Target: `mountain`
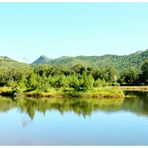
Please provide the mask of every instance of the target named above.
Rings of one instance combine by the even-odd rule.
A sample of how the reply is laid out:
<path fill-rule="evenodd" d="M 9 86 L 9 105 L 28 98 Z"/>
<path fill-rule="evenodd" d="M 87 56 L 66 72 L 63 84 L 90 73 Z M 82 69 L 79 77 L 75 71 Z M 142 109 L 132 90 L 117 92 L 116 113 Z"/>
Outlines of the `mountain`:
<path fill-rule="evenodd" d="M 85 56 L 67 57 L 62 57 L 55 59 L 51 59 L 46 57 L 40 58 L 33 62 L 33 64 L 48 64 L 54 66 L 62 66 L 71 67 L 77 64 L 80 64 L 87 67 L 91 67 L 93 66 L 95 67 L 106 66 L 104 67 L 112 65 L 116 67 L 119 71 L 125 70 L 127 68 L 131 66 L 138 68 L 145 59 L 148 58 L 148 49 L 144 51 L 138 51 L 132 54 L 128 55 L 119 56 L 117 55 L 112 55 L 108 54 L 101 56 Z"/>
<path fill-rule="evenodd" d="M 140 67 L 140 66 L 145 59 L 148 59 L 148 49 L 144 51 L 138 51 L 132 54 L 120 56 L 116 55 L 112 55 L 108 54 L 101 56 L 83 56 L 69 57 L 65 56 L 55 59 L 51 59 L 46 56 L 43 55 L 41 56 L 30 65 L 41 64 L 48 64 L 52 66 L 60 66 L 71 67 L 77 64 L 80 64 L 86 67 L 105 67 L 113 65 L 116 68 L 121 72 L 125 70 L 127 68 L 133 66 L 137 68 L 138 70 Z M 18 69 L 22 68 L 23 69 L 31 66 L 28 64 L 22 63 L 5 56 L 0 56 L 0 68 L 2 69 L 6 69 L 13 68 Z"/>
<path fill-rule="evenodd" d="M 0 56 L 0 66 L 9 66 L 16 65 L 14 66 L 21 65 L 25 64 L 26 63 L 22 63 L 12 59 L 6 56 Z"/>
<path fill-rule="evenodd" d="M 44 55 L 43 55 L 41 56 L 36 60 L 32 63 L 35 64 L 46 64 L 50 61 L 53 60 Z"/>
<path fill-rule="evenodd" d="M 12 69 L 17 69 L 29 67 L 29 65 L 24 63 L 19 62 L 10 58 L 6 56 L 0 56 L 0 68 L 1 70 L 4 69 L 2 70 L 9 69 L 11 68 Z"/>

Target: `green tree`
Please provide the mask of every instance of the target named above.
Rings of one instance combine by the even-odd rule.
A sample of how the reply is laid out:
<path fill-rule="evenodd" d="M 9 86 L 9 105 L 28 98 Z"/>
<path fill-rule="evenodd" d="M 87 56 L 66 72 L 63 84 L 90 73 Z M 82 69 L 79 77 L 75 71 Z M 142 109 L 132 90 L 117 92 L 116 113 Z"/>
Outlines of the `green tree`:
<path fill-rule="evenodd" d="M 141 67 L 141 71 L 140 80 L 140 84 L 141 82 L 144 83 L 146 85 L 148 85 L 148 59 L 146 59 L 143 63 Z"/>
<path fill-rule="evenodd" d="M 109 66 L 106 70 L 105 74 L 106 72 L 106 76 L 104 78 L 108 81 L 112 83 L 117 81 L 118 77 L 118 73 L 116 68 L 113 66 Z"/>
<path fill-rule="evenodd" d="M 36 81 L 36 77 L 33 71 L 32 71 L 27 78 L 28 82 L 27 80 L 27 84 L 28 88 L 35 89 L 37 88 L 38 82 Z"/>
<path fill-rule="evenodd" d="M 85 67 L 83 65 L 79 64 L 76 64 L 78 65 L 74 65 L 72 68 L 72 71 L 73 69 L 75 73 L 80 74 L 82 75 L 84 71 L 86 71 Z"/>
<path fill-rule="evenodd" d="M 129 85 L 133 85 L 137 83 L 137 80 L 139 75 L 138 71 L 135 67 L 131 67 L 125 71 L 122 76 L 124 78 L 122 78 L 125 83 Z"/>

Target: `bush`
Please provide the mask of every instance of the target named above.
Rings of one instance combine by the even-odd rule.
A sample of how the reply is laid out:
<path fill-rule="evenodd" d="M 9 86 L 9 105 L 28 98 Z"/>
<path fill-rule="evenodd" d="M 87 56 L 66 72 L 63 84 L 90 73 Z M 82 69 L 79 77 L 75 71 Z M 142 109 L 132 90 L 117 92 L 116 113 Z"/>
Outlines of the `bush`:
<path fill-rule="evenodd" d="M 103 79 L 104 80 L 98 79 L 94 82 L 93 86 L 96 87 L 104 87 L 109 85 L 109 83 L 107 82 Z"/>
<path fill-rule="evenodd" d="M 115 82 L 111 84 L 113 85 L 111 86 L 119 86 L 121 85 L 117 82 Z"/>

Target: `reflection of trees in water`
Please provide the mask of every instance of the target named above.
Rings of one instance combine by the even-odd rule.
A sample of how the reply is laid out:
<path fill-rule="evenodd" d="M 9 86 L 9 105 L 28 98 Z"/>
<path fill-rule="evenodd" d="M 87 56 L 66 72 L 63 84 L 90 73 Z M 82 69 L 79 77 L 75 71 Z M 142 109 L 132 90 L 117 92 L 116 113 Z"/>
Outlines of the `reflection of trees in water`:
<path fill-rule="evenodd" d="M 125 94 L 128 95 L 135 96 L 137 97 L 129 98 L 125 98 L 122 107 L 123 105 L 122 109 L 137 113 L 138 114 L 148 115 L 148 92 L 134 91 L 126 91 Z"/>
<path fill-rule="evenodd" d="M 61 99 L 49 98 L 50 99 L 41 98 L 43 99 L 31 98 L 20 99 L 14 100 L 6 98 L 0 99 L 0 111 L 5 111 L 15 107 L 18 107 L 20 112 L 24 112 L 28 114 L 32 121 L 34 117 L 36 112 L 41 112 L 45 114 L 47 110 L 48 111 L 53 110 L 59 111 L 62 114 L 69 111 L 72 112 L 76 113 L 77 115 L 81 115 L 84 117 L 91 115 L 92 112 L 99 110 L 107 112 L 114 112 L 122 109 L 123 110 L 134 112 L 138 114 L 143 114 L 148 115 L 148 93 L 136 92 L 126 92 L 126 94 L 130 95 L 134 95 L 138 96 L 133 98 L 117 99 L 69 99 L 65 99 L 59 98 Z M 23 125 L 26 126 L 31 121 L 24 121 L 26 120 L 22 121 Z"/>
<path fill-rule="evenodd" d="M 57 99 L 53 98 L 45 99 L 40 99 L 27 98 L 23 99 L 19 99 L 17 100 L 8 99 L 9 101 L 4 102 L 4 101 L 0 103 L 2 105 L 3 103 L 10 108 L 10 104 L 14 106 L 12 107 L 18 107 L 20 112 L 24 112 L 28 114 L 32 121 L 35 115 L 35 112 L 41 112 L 45 114 L 47 110 L 48 111 L 53 110 L 59 111 L 62 114 L 69 111 L 73 112 L 79 115 L 83 115 L 83 117 L 85 117 L 89 115 L 91 115 L 92 112 L 96 110 L 102 110 L 110 112 L 111 111 L 115 111 L 120 109 L 123 101 L 123 99 L 61 99 L 63 98 Z"/>
<path fill-rule="evenodd" d="M 57 110 L 61 113 L 67 112 L 69 111 L 74 112 L 79 115 L 83 115 L 84 117 L 90 115 L 93 111 L 101 109 L 101 110 L 108 111 L 112 111 L 120 109 L 120 107 L 119 107 L 122 103 L 123 99 L 100 99 L 102 100 L 96 99 L 53 99 L 49 98 L 51 99 L 22 99 L 18 101 L 20 110 L 21 112 L 25 112 L 29 115 L 32 120 L 34 116 L 36 111 L 41 112 L 45 114 L 47 110 Z"/>
<path fill-rule="evenodd" d="M 16 103 L 13 101 L 11 101 L 13 100 L 7 97 L 1 97 L 0 95 L 0 112 L 5 112 L 10 110 L 11 109 L 12 109 L 16 107 Z"/>

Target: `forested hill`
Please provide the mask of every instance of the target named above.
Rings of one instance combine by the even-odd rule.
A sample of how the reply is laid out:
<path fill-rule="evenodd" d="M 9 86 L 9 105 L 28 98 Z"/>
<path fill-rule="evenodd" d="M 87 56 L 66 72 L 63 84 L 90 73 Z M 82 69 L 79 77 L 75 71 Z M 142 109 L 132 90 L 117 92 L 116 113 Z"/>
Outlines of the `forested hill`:
<path fill-rule="evenodd" d="M 118 69 L 120 71 L 124 70 L 129 67 L 133 66 L 137 68 L 138 68 L 145 59 L 148 58 L 148 49 L 144 51 L 138 51 L 134 53 L 133 54 L 120 56 L 116 55 L 111 55 L 109 54 L 101 56 L 86 56 L 68 57 L 62 57 L 55 59 L 51 59 L 47 57 L 43 56 L 42 56 L 32 63 L 33 64 L 48 64 L 54 66 L 62 66 L 71 67 L 77 64 L 80 64 L 86 67 L 92 67 L 92 66 L 96 67 L 109 66 L 111 65 Z"/>
<path fill-rule="evenodd" d="M 66 57 L 62 57 L 52 60 L 45 56 L 42 56 L 32 64 L 27 64 L 19 62 L 4 56 L 0 56 L 0 86 L 9 86 L 14 88 L 18 86 L 23 88 L 34 89 L 40 89 L 45 88 L 44 90 L 50 86 L 57 88 L 64 87 L 68 87 L 80 90 L 82 86 L 85 90 L 85 86 L 89 87 L 86 82 L 89 81 L 92 87 L 105 86 L 114 85 L 112 86 L 123 85 L 148 85 L 148 50 L 143 51 L 139 51 L 135 53 L 129 55 L 119 56 L 115 55 L 93 56 L 88 56 Z"/>
<path fill-rule="evenodd" d="M 29 64 L 22 63 L 12 59 L 6 56 L 0 56 L 0 67 L 3 68 L 1 67 L 6 68 L 17 68 L 18 67 L 19 68 L 20 66 L 24 66 L 23 67 L 28 65 Z"/>
<path fill-rule="evenodd" d="M 48 64 L 52 66 L 61 66 L 72 67 L 75 65 L 79 64 L 86 67 L 107 67 L 112 65 L 113 66 L 118 70 L 121 72 L 133 66 L 137 68 L 137 70 L 145 59 L 148 59 L 148 49 L 144 51 L 138 51 L 132 54 L 128 55 L 121 56 L 115 55 L 109 55 L 109 54 L 101 56 L 85 56 L 69 57 L 65 56 L 55 59 L 51 59 L 46 56 L 42 56 L 40 57 L 32 63 L 32 65 L 39 64 Z M 29 64 L 25 64 L 14 60 L 4 56 L 0 56 L 0 67 L 11 68 L 23 67 L 23 68 L 27 66 Z"/>
<path fill-rule="evenodd" d="M 28 68 L 29 69 L 30 69 L 30 65 L 23 63 L 17 61 L 5 56 L 0 56 L 0 77 L 2 73 L 6 75 L 10 75 L 15 72 L 16 73 L 20 71 L 22 72 L 22 74 L 26 72 Z M 1 78 L 0 81 L 2 81 Z"/>

